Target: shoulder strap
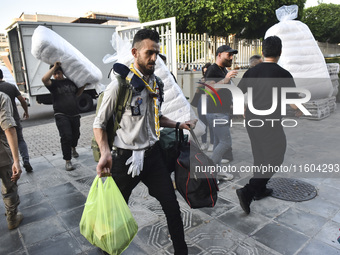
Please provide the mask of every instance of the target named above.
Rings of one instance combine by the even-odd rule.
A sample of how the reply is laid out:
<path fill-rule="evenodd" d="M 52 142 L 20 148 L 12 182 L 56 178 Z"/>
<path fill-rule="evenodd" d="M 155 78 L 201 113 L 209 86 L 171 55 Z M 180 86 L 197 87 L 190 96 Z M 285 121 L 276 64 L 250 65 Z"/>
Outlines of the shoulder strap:
<path fill-rule="evenodd" d="M 114 137 L 115 139 L 117 129 L 121 127 L 119 125 L 126 106 L 129 101 L 131 101 L 132 94 L 132 90 L 129 83 L 124 79 L 117 75 L 118 84 L 119 83 L 117 100 L 114 109 L 114 113 L 115 119 L 112 115 L 109 119 L 107 123 L 106 128 L 107 135 L 109 148 L 112 149 L 113 145 Z M 93 151 L 93 155 L 96 162 L 98 162 L 100 158 L 100 150 L 98 144 L 93 136 L 91 144 L 91 147 Z M 104 94 L 103 91 L 99 96 L 97 100 L 97 104 L 96 113 L 97 114 L 99 109 L 101 105 Z"/>
<path fill-rule="evenodd" d="M 158 86 L 159 90 L 160 98 L 160 103 L 162 104 L 164 100 L 164 84 L 161 79 L 157 76 L 155 76 L 156 82 Z"/>
<path fill-rule="evenodd" d="M 120 128 L 119 124 L 121 120 L 127 104 L 131 101 L 132 95 L 132 90 L 130 84 L 124 79 L 119 75 L 116 76 L 119 84 L 119 87 L 117 99 L 114 112 L 115 118 L 113 126 L 113 137 L 115 137 L 116 133 L 116 131 Z"/>

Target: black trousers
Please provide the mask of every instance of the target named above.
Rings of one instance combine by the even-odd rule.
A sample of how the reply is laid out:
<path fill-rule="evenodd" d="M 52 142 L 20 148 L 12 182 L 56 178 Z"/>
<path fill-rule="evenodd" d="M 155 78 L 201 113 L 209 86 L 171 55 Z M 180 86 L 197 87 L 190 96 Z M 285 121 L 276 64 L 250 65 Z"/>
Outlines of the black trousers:
<path fill-rule="evenodd" d="M 62 152 L 63 154 L 63 159 L 66 160 L 71 160 L 71 147 L 76 147 L 78 143 L 78 140 L 80 136 L 80 116 L 69 116 L 60 114 L 56 114 L 58 115 L 55 115 L 56 124 L 59 132 Z"/>
<path fill-rule="evenodd" d="M 132 191 L 141 180 L 148 188 L 150 195 L 154 197 L 159 201 L 167 219 L 167 223 L 176 255 L 184 255 L 188 254 L 188 249 L 185 241 L 183 225 L 180 210 L 171 179 L 163 160 L 158 143 L 156 143 L 151 150 L 145 153 L 144 164 L 143 169 L 140 175 L 133 178 L 127 172 L 130 165 L 126 166 L 125 163 L 128 158 L 132 155 L 132 151 L 118 149 L 118 155 L 113 157 L 113 165 L 111 170 L 112 176 L 120 190 L 127 204 Z"/>
<path fill-rule="evenodd" d="M 275 122 L 274 128 L 271 124 L 273 123 L 269 122 L 260 127 L 253 127 L 247 126 L 247 131 L 251 142 L 251 146 L 254 160 L 254 166 L 257 166 L 261 171 L 261 167 L 264 166 L 270 169 L 269 167 L 279 167 L 283 162 L 286 149 L 286 137 L 282 127 L 280 123 Z M 259 171 L 255 172 L 253 177 L 245 187 L 248 193 L 251 198 L 255 195 L 264 192 L 266 188 L 266 184 L 275 172 L 273 171 L 269 171 L 263 172 Z"/>

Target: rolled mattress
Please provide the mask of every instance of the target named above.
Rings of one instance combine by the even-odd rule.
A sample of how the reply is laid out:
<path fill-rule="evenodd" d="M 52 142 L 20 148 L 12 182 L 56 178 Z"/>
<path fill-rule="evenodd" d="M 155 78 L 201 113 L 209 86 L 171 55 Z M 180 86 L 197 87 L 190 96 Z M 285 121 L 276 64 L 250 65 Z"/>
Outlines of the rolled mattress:
<path fill-rule="evenodd" d="M 102 74 L 100 70 L 76 48 L 55 32 L 43 26 L 38 26 L 35 30 L 32 37 L 32 45 L 31 52 L 34 57 L 50 65 L 54 64 L 57 61 L 61 62 L 63 71 L 67 78 L 73 81 L 78 87 L 83 87 L 86 83 L 93 84 L 98 84 L 102 77 Z"/>

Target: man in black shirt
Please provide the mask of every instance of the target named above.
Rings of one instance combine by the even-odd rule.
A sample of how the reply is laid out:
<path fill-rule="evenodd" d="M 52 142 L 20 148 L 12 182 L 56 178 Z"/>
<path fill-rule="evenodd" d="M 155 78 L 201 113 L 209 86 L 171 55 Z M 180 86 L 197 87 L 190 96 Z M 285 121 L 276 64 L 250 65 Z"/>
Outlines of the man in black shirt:
<path fill-rule="evenodd" d="M 66 162 L 65 168 L 68 172 L 75 169 L 71 162 L 71 155 L 75 158 L 79 156 L 75 148 L 76 148 L 80 134 L 79 127 L 80 129 L 80 119 L 79 110 L 75 99 L 83 93 L 85 86 L 79 88 L 70 80 L 64 77 L 60 62 L 56 62 L 55 64 L 50 66 L 50 70 L 45 74 L 42 80 L 47 89 L 51 92 L 53 99 L 53 106 L 56 123 L 61 139 L 61 145 L 63 154 L 63 158 Z M 51 78 L 53 74 L 54 79 Z"/>
<path fill-rule="evenodd" d="M 12 103 L 13 111 L 13 116 L 15 120 L 16 124 L 16 130 L 18 141 L 19 150 L 23 161 L 23 165 L 26 171 L 31 173 L 33 169 L 29 161 L 29 155 L 27 145 L 24 139 L 22 129 L 20 117 L 18 111 L 15 100 L 16 98 L 20 101 L 21 105 L 24 110 L 23 119 L 28 119 L 29 118 L 28 107 L 26 102 L 24 98 L 21 94 L 20 92 L 14 84 L 9 83 L 5 81 L 3 81 L 3 73 L 1 69 L 0 70 L 0 92 L 2 92 L 6 94 L 10 97 Z"/>
<path fill-rule="evenodd" d="M 232 112 L 232 93 L 227 89 L 221 88 L 217 88 L 217 93 L 221 96 L 222 105 L 217 107 L 213 99 L 207 96 L 207 117 L 209 128 L 214 134 L 214 149 L 212 158 L 215 164 L 223 163 L 227 163 L 233 159 L 232 150 L 232 142 L 228 123 L 226 126 L 219 125 L 213 126 L 214 119 L 225 119 L 230 123 Z M 234 70 L 228 72 L 226 67 L 231 67 L 233 58 L 233 55 L 239 52 L 227 45 L 221 45 L 216 52 L 216 62 L 210 66 L 207 71 L 205 77 L 207 83 L 211 82 L 221 84 L 231 84 L 231 78 L 235 78 L 238 72 Z M 233 178 L 232 174 L 225 173 L 222 179 L 229 180 Z M 217 102 L 218 100 L 217 95 L 212 94 Z"/>
<path fill-rule="evenodd" d="M 286 149 L 286 137 L 281 122 L 282 117 L 281 112 L 281 89 L 284 87 L 295 87 L 295 83 L 291 74 L 277 64 L 281 54 L 282 45 L 279 37 L 275 36 L 271 36 L 264 40 L 262 46 L 264 62 L 257 65 L 246 72 L 243 77 L 238 86 L 244 94 L 248 91 L 248 87 L 253 89 L 251 101 L 252 99 L 253 108 L 257 110 L 266 110 L 271 109 L 274 101 L 273 96 L 273 90 L 277 89 L 277 107 L 269 114 L 261 115 L 257 112 L 253 113 L 248 106 L 245 113 L 247 131 L 250 139 L 254 161 L 254 176 L 250 179 L 249 183 L 242 188 L 236 190 L 242 209 L 248 214 L 250 213 L 250 204 L 253 200 L 259 200 L 271 194 L 273 190 L 265 188 L 267 183 L 274 173 L 274 171 L 267 172 L 263 171 L 263 167 L 268 167 L 268 169 L 281 166 L 283 162 Z M 289 98 L 296 98 L 297 94 L 291 94 Z M 249 124 L 253 120 L 257 120 L 257 124 Z M 291 105 L 292 108 L 297 109 L 296 105 Z M 277 121 L 266 121 L 273 119 Z"/>

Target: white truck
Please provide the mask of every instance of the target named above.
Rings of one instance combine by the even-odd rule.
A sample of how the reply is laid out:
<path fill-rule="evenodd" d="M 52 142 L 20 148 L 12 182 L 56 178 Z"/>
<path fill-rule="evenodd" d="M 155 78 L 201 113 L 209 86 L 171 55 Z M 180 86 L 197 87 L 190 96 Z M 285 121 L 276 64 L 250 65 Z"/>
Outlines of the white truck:
<path fill-rule="evenodd" d="M 83 23 L 65 23 L 43 22 L 38 22 L 18 21 L 7 30 L 10 49 L 10 58 L 13 69 L 13 74 L 19 89 L 29 102 L 30 105 L 41 104 L 52 104 L 52 98 L 50 93 L 43 84 L 41 80 L 42 76 L 49 70 L 49 65 L 35 58 L 31 53 L 31 39 L 34 31 L 39 25 L 43 25 L 57 33 L 75 47 L 95 65 L 100 69 L 103 75 L 101 82 L 104 86 L 110 83 L 108 75 L 112 67 L 110 64 L 104 64 L 102 60 L 105 55 L 115 53 L 111 44 L 112 35 L 115 31 L 116 26 L 103 25 Z M 93 100 L 98 96 L 96 91 L 94 85 L 85 87 L 87 88 L 78 100 L 78 104 L 80 111 L 85 112 L 93 109 Z"/>

